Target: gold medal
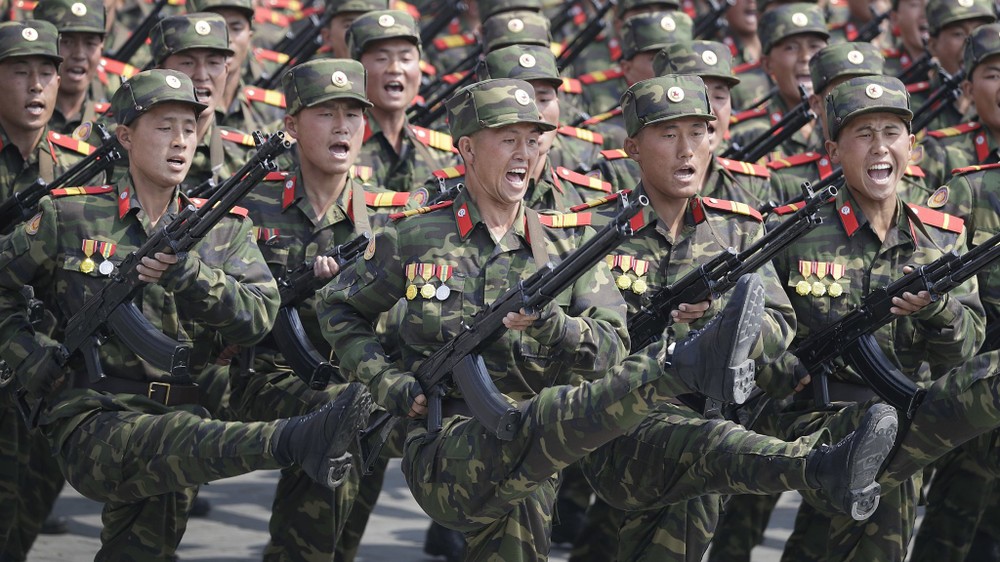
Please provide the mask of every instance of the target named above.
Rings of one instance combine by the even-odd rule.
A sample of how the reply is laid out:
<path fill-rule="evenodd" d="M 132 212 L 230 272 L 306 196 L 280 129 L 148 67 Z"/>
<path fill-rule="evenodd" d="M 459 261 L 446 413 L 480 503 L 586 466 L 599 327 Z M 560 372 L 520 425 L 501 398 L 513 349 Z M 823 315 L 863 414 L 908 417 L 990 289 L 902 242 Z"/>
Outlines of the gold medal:
<path fill-rule="evenodd" d="M 817 297 L 823 297 L 826 293 L 826 287 L 822 282 L 817 281 L 812 284 L 811 291 L 812 296 Z"/>
<path fill-rule="evenodd" d="M 833 298 L 837 298 L 843 294 L 843 286 L 836 282 L 832 282 L 827 289 L 828 294 Z"/>
<path fill-rule="evenodd" d="M 413 300 L 417 295 L 418 291 L 414 285 L 410 284 L 407 288 L 405 294 L 407 300 Z"/>
<path fill-rule="evenodd" d="M 436 292 L 435 287 L 429 283 L 422 286 L 420 290 L 420 294 L 424 299 L 429 299 L 435 296 Z"/>
<path fill-rule="evenodd" d="M 632 291 L 636 294 L 643 294 L 648 290 L 648 286 L 644 279 L 640 278 L 632 283 L 631 287 Z"/>
<path fill-rule="evenodd" d="M 80 265 L 80 271 L 88 274 L 92 272 L 95 268 L 95 263 L 92 259 L 88 257 Z"/>
<path fill-rule="evenodd" d="M 619 289 L 623 291 L 628 289 L 632 286 L 632 282 L 630 278 L 625 274 L 621 274 L 616 280 L 616 285 Z"/>
<path fill-rule="evenodd" d="M 807 281 L 803 280 L 798 282 L 795 286 L 795 290 L 797 294 L 801 296 L 805 296 L 809 294 L 811 290 L 811 284 Z"/>

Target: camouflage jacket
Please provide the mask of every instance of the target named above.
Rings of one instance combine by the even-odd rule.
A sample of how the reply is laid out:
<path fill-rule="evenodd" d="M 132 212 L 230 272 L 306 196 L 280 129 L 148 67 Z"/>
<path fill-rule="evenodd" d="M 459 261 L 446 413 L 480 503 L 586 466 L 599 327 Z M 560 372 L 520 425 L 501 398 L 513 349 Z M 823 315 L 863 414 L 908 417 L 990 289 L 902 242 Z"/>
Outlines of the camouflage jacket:
<path fill-rule="evenodd" d="M 93 124 L 110 109 L 110 104 L 105 101 L 96 101 L 92 98 L 88 98 L 84 103 L 80 112 L 72 116 L 65 116 L 57 107 L 49 121 L 48 125 L 51 130 L 64 135 L 70 135 L 75 139 L 85 141 L 89 140 Z"/>
<path fill-rule="evenodd" d="M 583 88 L 583 95 L 580 101 L 582 109 L 594 117 L 617 108 L 621 97 L 628 87 L 621 69 L 617 65 L 609 68 L 591 72 L 577 77 Z"/>
<path fill-rule="evenodd" d="M 951 181 L 952 170 L 979 164 L 989 164 L 1000 161 L 1000 144 L 986 127 L 977 122 L 967 122 L 961 124 L 927 132 L 922 144 L 923 152 L 921 163 L 927 170 L 929 175 L 940 185 Z"/>
<path fill-rule="evenodd" d="M 737 114 L 733 117 L 731 128 L 731 143 L 745 147 L 774 125 L 778 123 L 789 109 L 780 95 L 775 95 L 762 107 Z M 808 151 L 818 151 L 824 148 L 822 134 L 815 120 L 813 129 L 808 137 L 804 136 L 802 130 L 797 131 L 772 151 L 772 157 L 764 157 L 769 160 L 776 156 L 796 154 Z"/>
<path fill-rule="evenodd" d="M 80 143 L 68 136 L 59 134 L 46 128 L 41 140 L 25 161 L 19 150 L 9 139 L 5 132 L 0 128 L 0 201 L 5 200 L 15 193 L 20 191 L 31 185 L 38 177 L 49 183 L 94 149 L 85 143 Z"/>
<path fill-rule="evenodd" d="M 823 222 L 775 257 L 774 266 L 794 308 L 798 324 L 796 338 L 800 340 L 834 322 L 859 305 L 864 295 L 902 276 L 903 266 L 927 264 L 952 250 L 960 251 L 966 245 L 966 232 L 961 220 L 933 210 L 905 204 L 898 198 L 895 223 L 881 243 L 851 195 L 848 188 L 820 211 Z M 875 332 L 875 338 L 889 360 L 908 376 L 915 378 L 922 361 L 926 361 L 932 369 L 953 367 L 970 359 L 981 345 L 984 335 L 984 312 L 978 296 L 978 283 L 972 278 L 915 315 L 899 318 Z M 792 368 L 786 365 L 778 369 L 765 369 L 766 374 L 759 376 L 773 388 L 793 389 Z M 835 363 L 832 377 L 861 384 L 861 377 L 839 359 Z M 771 219 L 777 221 L 795 208 L 776 209 Z"/>
<path fill-rule="evenodd" d="M 410 375 L 426 357 L 455 336 L 485 306 L 537 270 L 527 232 L 526 217 L 538 216 L 520 209 L 511 229 L 497 242 L 493 238 L 468 194 L 463 191 L 453 202 L 427 208 L 425 213 L 402 219 L 376 237 L 375 253 L 368 259 L 356 262 L 321 292 L 320 323 L 325 336 L 340 353 L 341 368 L 367 384 L 378 402 L 394 413 L 404 413 L 422 389 Z M 530 398 L 544 388 L 577 376 L 600 376 L 624 357 L 628 344 L 625 322 L 625 306 L 605 264 L 599 263 L 554 301 L 565 314 L 554 314 L 556 320 L 524 332 L 508 331 L 482 351 L 485 365 L 499 390 L 515 401 Z M 398 332 L 402 345 L 401 368 L 392 362 L 374 336 L 372 321 L 402 298 L 407 300 Z M 586 240 L 588 229 L 567 225 L 542 227 L 545 253 L 555 263 Z M 556 223 L 542 215 L 542 225 Z"/>
<path fill-rule="evenodd" d="M 104 260 L 116 265 L 145 242 L 154 227 L 133 193 L 128 177 L 116 185 L 57 190 L 41 202 L 39 213 L 0 241 L 0 348 L 0 357 L 16 366 L 38 346 L 53 343 L 32 331 L 20 292 L 23 285 L 30 285 L 56 316 L 55 341 L 60 341 L 67 322 L 107 281 Z M 279 303 L 277 288 L 253 240 L 250 220 L 244 219 L 245 211 L 237 208 L 206 234 L 181 263 L 170 268 L 158 284 L 145 285 L 136 298 L 136 304 L 152 325 L 167 336 L 191 345 L 189 364 L 192 374 L 204 368 L 221 352 L 223 342 L 246 345 L 258 341 L 271 327 Z M 102 365 L 108 376 L 134 380 L 163 380 L 165 375 L 138 358 L 114 336 L 98 348 Z M 97 408 L 122 409 L 123 405 L 110 395 L 81 388 L 68 388 L 54 401 L 42 421 L 73 417 Z M 67 370 L 77 377 L 87 377 L 81 354 L 71 356 Z M 162 406 L 135 395 L 138 402 L 152 408 Z M 188 204 L 188 199 L 178 195 L 177 204 Z M 119 395 L 125 401 L 132 395 Z"/>
<path fill-rule="evenodd" d="M 770 78 L 764 70 L 760 60 L 749 60 L 745 55 L 745 51 L 740 41 L 732 36 L 726 35 L 716 40 L 727 46 L 733 56 L 733 73 L 740 79 L 740 83 L 731 88 L 731 103 L 735 111 L 751 109 L 754 102 L 763 98 L 769 91 L 772 85 Z"/>
<path fill-rule="evenodd" d="M 253 87 L 244 87 L 242 84 L 232 104 L 226 112 L 216 111 L 216 120 L 223 126 L 240 131 L 252 132 L 257 131 L 271 133 L 284 128 L 283 119 L 285 112 L 285 103 L 284 96 L 281 92 Z"/>
<path fill-rule="evenodd" d="M 548 154 L 549 162 L 556 167 L 564 167 L 577 172 L 585 173 L 593 169 L 600 156 L 604 140 L 601 134 L 580 128 L 568 126 L 562 126 L 557 129 L 555 139 Z"/>
<path fill-rule="evenodd" d="M 369 167 L 375 171 L 374 183 L 396 191 L 412 191 L 421 186 L 431 175 L 433 171 L 459 164 L 459 158 L 453 146 L 451 137 L 447 134 L 411 125 L 404 126 L 401 149 L 399 153 L 391 146 L 374 119 L 369 117 L 366 121 L 366 127 L 363 145 L 357 163 Z"/>

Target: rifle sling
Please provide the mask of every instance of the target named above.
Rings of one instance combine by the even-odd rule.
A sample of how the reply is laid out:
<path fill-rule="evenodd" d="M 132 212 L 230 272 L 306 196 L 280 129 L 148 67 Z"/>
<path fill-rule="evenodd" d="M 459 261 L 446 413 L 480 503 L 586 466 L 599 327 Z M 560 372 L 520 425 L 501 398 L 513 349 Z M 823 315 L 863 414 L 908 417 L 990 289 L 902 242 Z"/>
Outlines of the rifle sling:
<path fill-rule="evenodd" d="M 545 238 L 543 229 L 537 211 L 529 208 L 525 208 L 525 216 L 527 217 L 526 226 L 531 250 L 536 267 L 539 270 L 551 261 L 544 242 Z"/>
<path fill-rule="evenodd" d="M 348 179 L 351 184 L 351 210 L 353 214 L 354 222 L 354 229 L 356 234 L 366 233 L 370 235 L 372 231 L 367 209 L 364 191 L 362 187 L 361 182 Z"/>
<path fill-rule="evenodd" d="M 51 153 L 46 155 L 45 151 L 38 152 L 39 168 L 39 175 L 46 183 L 50 183 L 55 179 L 54 166 L 54 161 L 55 155 Z M 53 150 L 51 144 L 48 149 Z"/>
<path fill-rule="evenodd" d="M 211 132 L 209 149 L 211 170 L 211 177 L 220 181 L 219 175 L 222 169 L 224 161 L 224 149 L 221 136 L 222 131 L 218 126 L 214 126 Z"/>

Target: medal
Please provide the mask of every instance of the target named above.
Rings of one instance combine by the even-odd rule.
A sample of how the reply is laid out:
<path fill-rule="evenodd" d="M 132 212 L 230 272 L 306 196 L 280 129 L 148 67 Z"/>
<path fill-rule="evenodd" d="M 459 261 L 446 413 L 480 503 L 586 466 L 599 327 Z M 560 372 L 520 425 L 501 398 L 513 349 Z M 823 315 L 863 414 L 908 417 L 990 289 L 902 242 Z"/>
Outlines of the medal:
<path fill-rule="evenodd" d="M 95 268 L 95 263 L 89 256 L 81 263 L 79 268 L 81 272 L 90 274 Z"/>
<path fill-rule="evenodd" d="M 796 283 L 795 288 L 796 293 L 800 296 L 805 296 L 809 294 L 811 290 L 811 286 L 809 282 L 803 280 Z"/>
<path fill-rule="evenodd" d="M 632 291 L 636 294 L 642 294 L 646 292 L 648 288 L 647 284 L 642 277 L 633 282 L 631 287 Z"/>
<path fill-rule="evenodd" d="M 89 274 L 96 268 L 96 264 L 91 257 L 98 248 L 98 242 L 95 240 L 84 239 L 82 242 L 82 250 L 86 257 L 81 263 L 79 268 L 81 272 Z"/>
<path fill-rule="evenodd" d="M 812 296 L 817 297 L 821 297 L 826 294 L 826 288 L 824 284 L 818 281 L 812 284 L 811 291 Z"/>
<path fill-rule="evenodd" d="M 827 290 L 828 294 L 835 299 L 843 294 L 843 287 L 839 283 L 835 282 L 831 283 Z"/>
<path fill-rule="evenodd" d="M 450 296 L 451 290 L 447 285 L 442 285 L 437 288 L 435 293 L 435 297 L 440 301 L 444 301 Z"/>
<path fill-rule="evenodd" d="M 435 288 L 432 284 L 429 283 L 422 286 L 420 290 L 420 295 L 425 299 L 429 299 L 433 297 L 436 293 Z"/>
<path fill-rule="evenodd" d="M 632 286 L 632 282 L 630 278 L 625 274 L 621 274 L 623 275 L 618 276 L 616 280 L 616 285 L 619 289 L 623 291 L 628 289 Z"/>
<path fill-rule="evenodd" d="M 405 297 L 409 300 L 413 300 L 417 295 L 417 291 L 416 287 L 411 283 L 407 288 L 405 292 Z"/>
<path fill-rule="evenodd" d="M 114 270 L 114 264 L 108 260 L 104 260 L 100 265 L 97 270 L 102 274 L 106 276 L 110 276 Z"/>

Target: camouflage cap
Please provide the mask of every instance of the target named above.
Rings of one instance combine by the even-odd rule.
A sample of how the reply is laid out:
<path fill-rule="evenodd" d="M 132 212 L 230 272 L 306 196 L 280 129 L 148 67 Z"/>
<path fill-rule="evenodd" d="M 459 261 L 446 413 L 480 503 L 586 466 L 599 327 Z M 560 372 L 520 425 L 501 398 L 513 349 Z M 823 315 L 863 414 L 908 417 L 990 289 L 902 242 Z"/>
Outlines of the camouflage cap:
<path fill-rule="evenodd" d="M 740 79 L 732 72 L 733 60 L 731 52 L 727 46 L 719 42 L 698 40 L 698 41 L 671 44 L 661 49 L 654 58 L 653 63 L 654 72 L 658 76 L 669 74 L 691 74 L 706 78 L 715 78 L 723 80 L 732 87 L 740 83 Z"/>
<path fill-rule="evenodd" d="M 522 11 L 504 12 L 489 18 L 483 23 L 482 30 L 483 46 L 486 53 L 497 49 L 516 44 L 549 46 L 551 41 L 549 20 L 538 12 Z"/>
<path fill-rule="evenodd" d="M 364 13 L 376 10 L 386 10 L 390 9 L 390 4 L 389 0 L 326 0 L 326 10 L 332 10 L 334 16 L 347 13 Z"/>
<path fill-rule="evenodd" d="M 190 105 L 198 115 L 208 107 L 197 99 L 192 81 L 187 75 L 177 71 L 162 69 L 154 69 L 138 73 L 124 83 L 114 94 L 111 101 L 111 110 L 118 125 L 127 125 L 156 105 L 169 102 L 178 102 Z"/>
<path fill-rule="evenodd" d="M 877 75 L 854 77 L 836 86 L 826 97 L 827 122 L 831 139 L 836 140 L 840 131 L 851 118 L 864 114 L 884 112 L 899 115 L 907 124 L 912 120 L 913 114 L 909 107 L 909 96 L 904 84 L 895 77 Z"/>
<path fill-rule="evenodd" d="M 224 52 L 229 57 L 235 53 L 229 46 L 227 23 L 222 16 L 212 13 L 193 13 L 166 17 L 156 24 L 150 32 L 151 51 L 155 65 L 159 65 L 170 56 L 179 52 L 192 49 L 210 49 Z"/>
<path fill-rule="evenodd" d="M 822 11 L 817 5 L 799 2 L 774 7 L 762 15 L 759 22 L 758 31 L 764 53 L 768 54 L 774 45 L 784 39 L 792 36 L 804 34 L 814 34 L 819 35 L 826 39 L 830 37 L 826 22 Z"/>
<path fill-rule="evenodd" d="M 0 60 L 13 57 L 34 56 L 40 56 L 53 60 L 57 65 L 64 60 L 58 53 L 58 33 L 54 25 L 47 21 L 39 20 L 25 20 L 0 23 Z"/>
<path fill-rule="evenodd" d="M 642 52 L 661 49 L 671 44 L 679 42 L 690 42 L 693 38 L 693 21 L 686 13 L 678 11 L 658 12 L 637 15 L 626 20 L 621 30 L 622 59 L 630 60 L 637 54 Z"/>
<path fill-rule="evenodd" d="M 556 59 L 550 48 L 546 46 L 530 45 L 513 45 L 492 51 L 486 56 L 478 71 L 480 79 L 501 78 L 511 78 L 528 81 L 540 80 L 550 83 L 557 88 L 563 84 L 556 63 Z"/>
<path fill-rule="evenodd" d="M 882 74 L 885 63 L 885 59 L 878 48 L 867 42 L 851 42 L 829 45 L 818 51 L 809 61 L 809 68 L 813 86 L 813 91 L 820 94 L 828 87 L 833 80 L 843 77 L 878 75 Z"/>
<path fill-rule="evenodd" d="M 420 33 L 418 25 L 410 14 L 397 10 L 376 10 L 365 13 L 354 20 L 347 33 L 347 44 L 353 58 L 359 59 L 371 43 L 382 40 L 393 39 L 404 39 L 410 41 L 420 49 Z"/>
<path fill-rule="evenodd" d="M 680 9 L 680 2 L 673 0 L 620 0 L 616 6 L 615 13 L 617 18 L 621 18 L 630 11 L 640 9 L 657 9 L 660 11 L 675 11 Z"/>
<path fill-rule="evenodd" d="M 963 61 L 966 78 L 971 78 L 974 68 L 990 56 L 1000 54 L 1000 24 L 994 23 L 977 27 L 966 39 Z"/>
<path fill-rule="evenodd" d="M 533 124 L 543 131 L 553 130 L 557 127 L 542 120 L 540 113 L 534 101 L 534 90 L 528 82 L 515 79 L 492 79 L 476 83 L 459 90 L 446 104 L 448 120 L 451 135 L 456 140 L 484 129 L 499 128 L 508 125 L 523 123 Z"/>
<path fill-rule="evenodd" d="M 991 0 L 928 0 L 925 10 L 929 27 L 929 33 L 932 37 L 938 35 L 943 28 L 951 24 L 972 19 L 984 19 L 991 23 L 997 20 Z"/>
<path fill-rule="evenodd" d="M 539 13 L 544 9 L 541 0 L 479 0 L 477 3 L 481 22 L 485 22 L 488 19 L 498 14 L 509 11 L 532 11 Z"/>
<path fill-rule="evenodd" d="M 717 119 L 712 112 L 704 82 L 700 77 L 692 75 L 665 75 L 641 81 L 628 88 L 620 100 L 628 137 L 634 137 L 647 125 L 688 117 L 698 117 L 710 122 Z"/>
<path fill-rule="evenodd" d="M 40 0 L 33 11 L 33 17 L 53 24 L 60 33 L 91 33 L 104 35 L 106 31 L 105 23 L 106 19 L 104 4 L 102 0 Z"/>
<path fill-rule="evenodd" d="M 245 14 L 250 22 L 253 23 L 255 12 L 254 6 L 252 0 L 192 0 L 190 12 L 212 12 L 219 9 L 233 9 L 241 12 Z"/>
<path fill-rule="evenodd" d="M 287 114 L 294 115 L 302 109 L 333 99 L 350 99 L 358 101 L 367 109 L 373 106 L 366 96 L 366 71 L 362 64 L 356 60 L 324 58 L 310 61 L 294 66 L 282 76 L 282 86 L 285 96 Z"/>

